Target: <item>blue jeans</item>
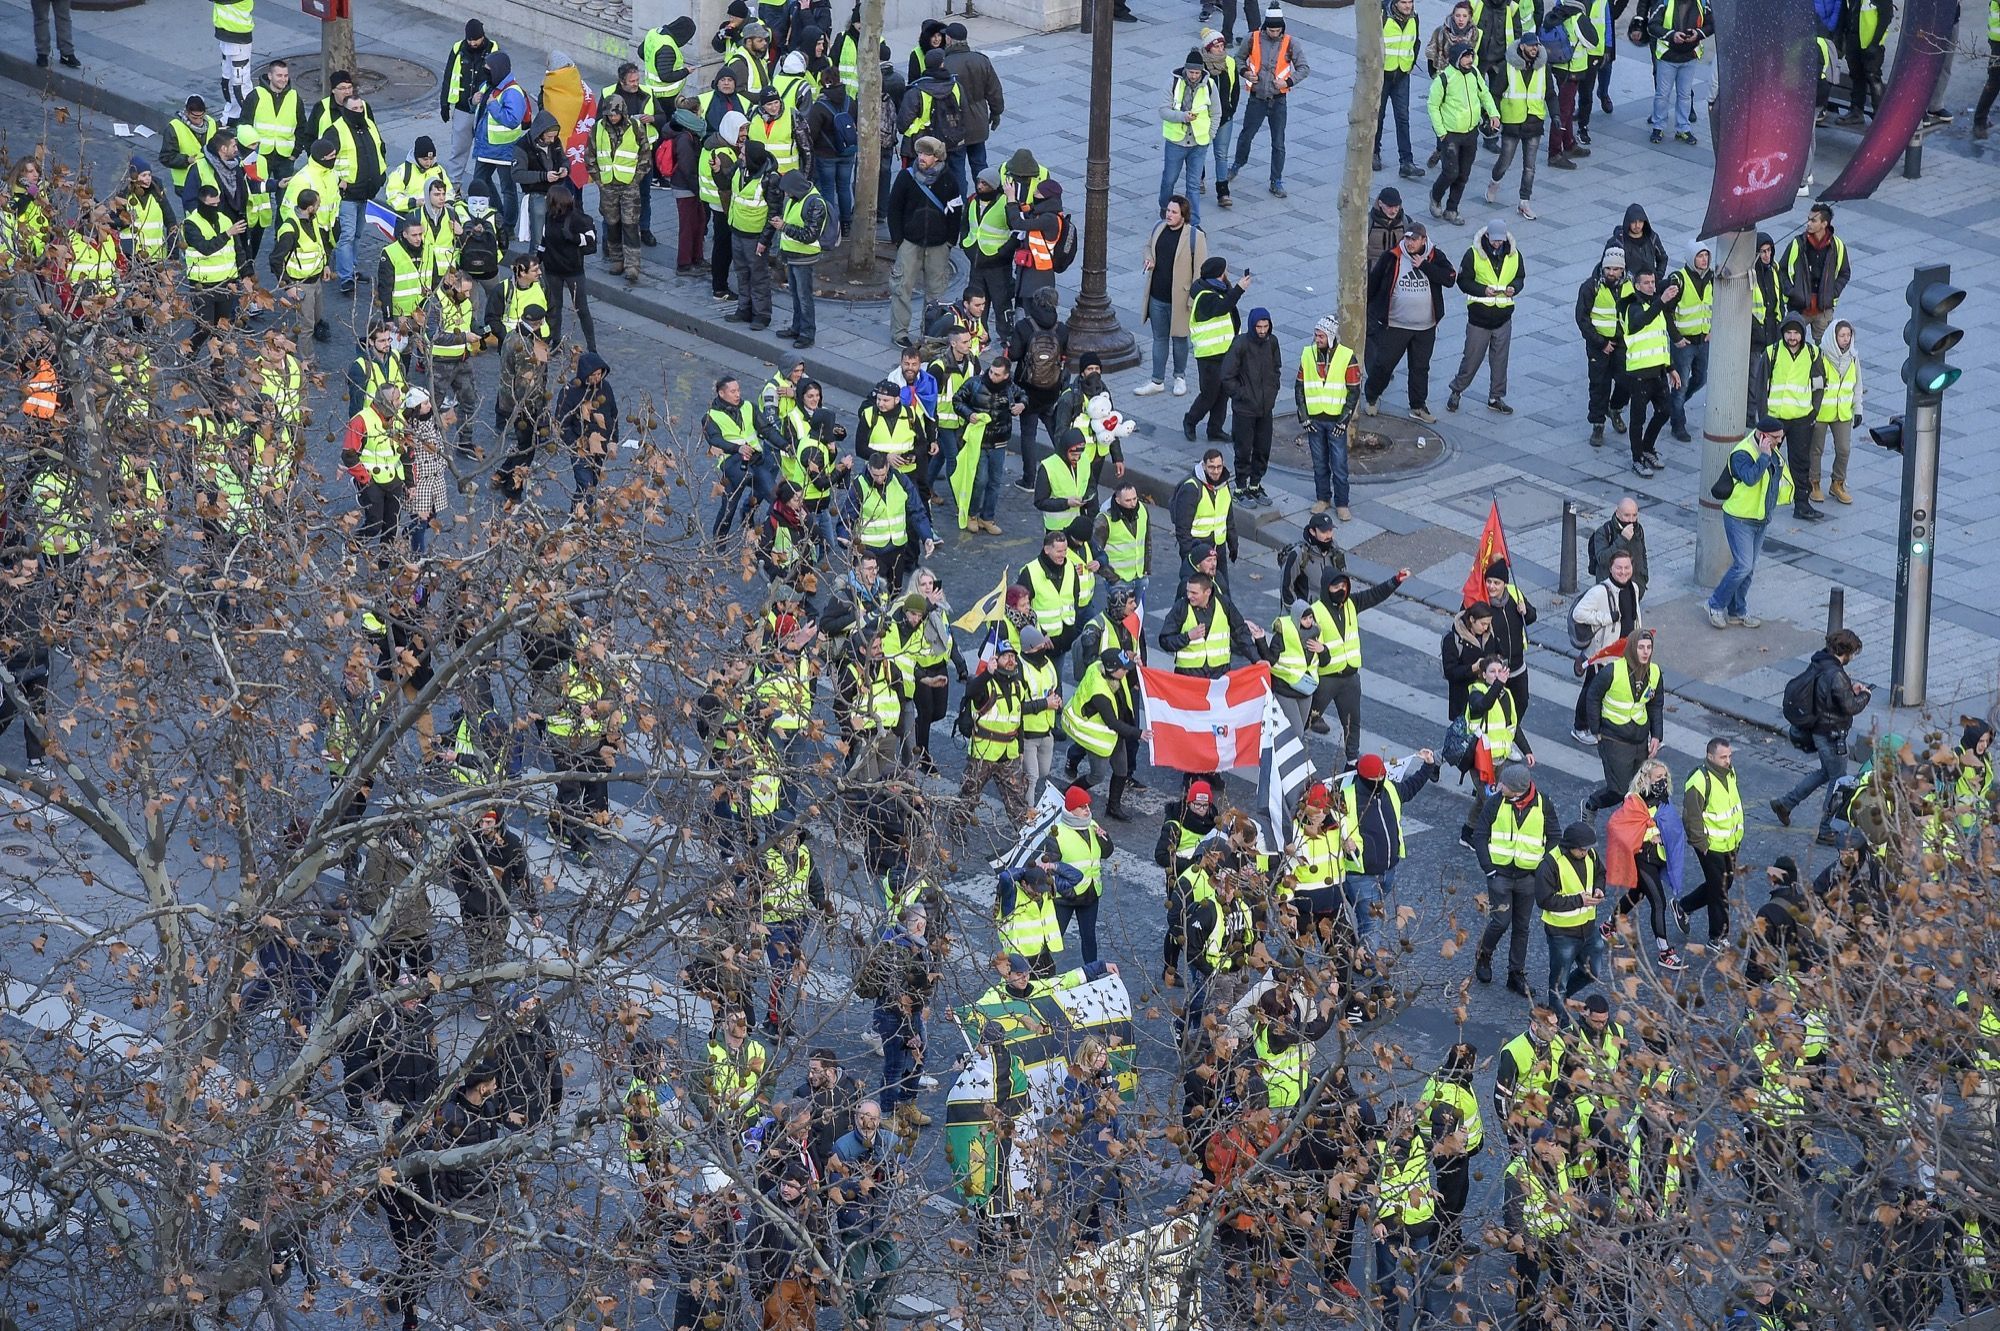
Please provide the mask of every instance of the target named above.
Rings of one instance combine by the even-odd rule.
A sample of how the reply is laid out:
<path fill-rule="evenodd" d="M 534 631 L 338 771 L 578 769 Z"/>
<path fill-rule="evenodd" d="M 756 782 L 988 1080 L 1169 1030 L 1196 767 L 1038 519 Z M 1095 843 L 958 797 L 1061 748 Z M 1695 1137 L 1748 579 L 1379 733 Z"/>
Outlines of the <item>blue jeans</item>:
<path fill-rule="evenodd" d="M 963 431 L 963 426 L 946 426 L 940 425 L 937 430 L 938 452 L 930 461 L 925 473 L 932 487 L 949 484 L 949 477 L 956 463 Z"/>
<path fill-rule="evenodd" d="M 1344 904 L 1352 916 L 1357 937 L 1367 939 L 1374 926 L 1372 905 L 1383 900 L 1392 892 L 1396 869 L 1392 867 L 1381 874 L 1350 874 L 1343 883 L 1341 889 Z"/>
<path fill-rule="evenodd" d="M 1686 402 L 1706 384 L 1710 344 L 1704 340 L 1671 348 L 1672 366 L 1681 378 L 1681 389 L 1670 391 L 1670 423 L 1675 432 L 1686 432 Z"/>
<path fill-rule="evenodd" d="M 334 268 L 337 279 L 344 282 L 354 279 L 357 267 L 359 231 L 365 216 L 365 202 L 340 200 L 337 237 L 334 257 Z"/>
<path fill-rule="evenodd" d="M 810 340 L 816 336 L 816 314 L 813 285 L 816 268 L 814 264 L 787 264 L 787 285 L 792 305 L 792 325 L 797 339 Z"/>
<path fill-rule="evenodd" d="M 1563 1000 L 1573 996 L 1594 981 L 1596 968 L 1604 947 L 1603 939 L 1593 923 L 1582 935 L 1574 936 L 1547 930 L 1549 962 L 1549 1003 L 1558 1011 L 1563 1011 Z"/>
<path fill-rule="evenodd" d="M 822 158 L 814 161 L 816 184 L 823 198 L 835 212 L 843 235 L 852 228 L 854 205 L 854 186 L 856 162 L 854 158 Z"/>
<path fill-rule="evenodd" d="M 1186 181 L 1184 193 L 1190 204 L 1190 222 L 1197 227 L 1200 223 L 1199 182 L 1201 170 L 1201 159 L 1208 146 L 1194 143 L 1192 133 L 1187 126 L 1181 126 L 1187 132 L 1181 142 L 1163 141 L 1164 159 L 1158 206 L 1163 212 L 1183 175 Z"/>
<path fill-rule="evenodd" d="M 997 447 L 982 447 L 974 479 L 968 515 L 990 521 L 994 518 L 1000 493 L 1006 483 L 1005 478 L 1010 452 L 1005 446 Z"/>
<path fill-rule="evenodd" d="M 1381 153 L 1385 112 L 1393 111 L 1400 166 L 1413 166 L 1413 159 L 1409 107 L 1409 92 L 1411 71 L 1384 72 L 1373 150 L 1377 157 Z"/>
<path fill-rule="evenodd" d="M 1230 177 L 1231 150 L 1234 138 L 1235 123 L 1232 119 L 1215 123 L 1212 144 L 1215 178 L 1225 183 Z"/>
<path fill-rule="evenodd" d="M 1701 74 L 1700 63 L 1695 61 L 1675 62 L 1656 59 L 1654 67 L 1655 88 L 1649 126 L 1655 129 L 1663 129 L 1667 121 L 1670 98 L 1675 133 L 1692 132 L 1692 112 Z"/>
<path fill-rule="evenodd" d="M 1348 437 L 1345 423 L 1321 418 L 1308 418 L 1307 440 L 1314 467 L 1315 498 L 1321 502 L 1331 501 L 1336 507 L 1348 507 L 1351 499 L 1350 486 Z"/>
<path fill-rule="evenodd" d="M 1152 360 L 1152 380 L 1157 383 L 1164 382 L 1168 353 L 1171 346 L 1175 376 L 1184 377 L 1188 363 L 1189 340 L 1186 336 L 1172 336 L 1173 306 L 1171 301 L 1149 298 L 1148 319 L 1153 335 Z"/>
<path fill-rule="evenodd" d="M 1066 934 L 1071 919 L 1077 921 L 1080 956 L 1086 965 L 1098 959 L 1097 921 L 1100 897 L 1093 896 L 1086 902 L 1075 903 L 1058 901 L 1054 904 L 1058 929 Z"/>
<path fill-rule="evenodd" d="M 1827 791 L 1818 826 L 1818 833 L 1825 834 L 1831 832 L 1833 793 L 1835 784 L 1846 774 L 1847 758 L 1844 749 L 1844 737 L 1837 737 L 1815 732 L 1813 736 L 1814 753 L 1819 763 L 1818 769 L 1807 774 L 1782 797 L 1780 802 L 1789 808 L 1802 804 L 1813 791 L 1824 785 Z"/>
<path fill-rule="evenodd" d="M 1273 189 L 1282 187 L 1285 158 L 1285 135 L 1288 96 L 1279 96 L 1268 99 L 1246 96 L 1247 108 L 1229 176 L 1232 180 L 1244 168 L 1257 131 L 1268 121 L 1271 132 L 1271 153 L 1270 184 Z"/>
<path fill-rule="evenodd" d="M 722 460 L 721 469 L 725 490 L 712 532 L 719 537 L 732 531 L 740 510 L 746 524 L 754 514 L 756 505 L 769 500 L 774 493 L 776 481 L 776 466 L 761 453 L 756 460 L 748 463 L 738 456 L 732 455 Z"/>
<path fill-rule="evenodd" d="M 486 193 L 499 215 L 501 248 L 503 253 L 512 245 L 517 224 L 520 199 L 519 188 L 512 175 L 510 166 L 502 163 L 481 161 L 477 166 L 469 193 Z"/>
<path fill-rule="evenodd" d="M 1741 618 L 1746 612 L 1748 595 L 1754 572 L 1768 528 L 1768 522 L 1744 519 L 1725 513 L 1723 517 L 1724 531 L 1731 557 L 1731 565 L 1707 601 L 1707 608 Z"/>
<path fill-rule="evenodd" d="M 1433 1306 L 1432 1265 L 1429 1259 L 1434 1237 L 1427 1233 L 1413 1233 L 1394 1223 L 1387 1225 L 1387 1237 L 1374 1243 L 1375 1280 L 1373 1293 L 1381 1302 L 1382 1327 L 1392 1331 L 1400 1326 L 1404 1297 L 1410 1297 L 1418 1309 L 1416 1326 L 1423 1326 L 1440 1311 Z"/>

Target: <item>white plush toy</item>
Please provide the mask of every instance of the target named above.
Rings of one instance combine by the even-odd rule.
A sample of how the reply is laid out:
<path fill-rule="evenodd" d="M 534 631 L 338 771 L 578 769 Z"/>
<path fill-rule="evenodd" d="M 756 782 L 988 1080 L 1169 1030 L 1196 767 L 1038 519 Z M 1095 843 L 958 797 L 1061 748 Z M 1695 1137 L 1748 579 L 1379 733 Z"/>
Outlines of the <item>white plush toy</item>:
<path fill-rule="evenodd" d="M 1114 441 L 1129 437 L 1136 429 L 1136 422 L 1113 410 L 1110 395 L 1106 393 L 1099 393 L 1089 398 L 1086 403 L 1086 413 L 1090 422 L 1095 442 L 1101 447 L 1108 448 Z"/>

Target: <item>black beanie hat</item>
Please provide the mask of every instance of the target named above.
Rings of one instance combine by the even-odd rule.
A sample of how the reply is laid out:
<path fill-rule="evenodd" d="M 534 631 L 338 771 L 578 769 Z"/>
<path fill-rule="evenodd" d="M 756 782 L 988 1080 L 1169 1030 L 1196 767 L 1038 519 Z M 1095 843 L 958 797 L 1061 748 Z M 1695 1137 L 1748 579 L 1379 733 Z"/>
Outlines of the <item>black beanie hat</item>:
<path fill-rule="evenodd" d="M 1200 271 L 1200 277 L 1204 279 L 1220 279 L 1226 271 L 1226 261 L 1219 257 L 1210 257 L 1203 262 Z"/>

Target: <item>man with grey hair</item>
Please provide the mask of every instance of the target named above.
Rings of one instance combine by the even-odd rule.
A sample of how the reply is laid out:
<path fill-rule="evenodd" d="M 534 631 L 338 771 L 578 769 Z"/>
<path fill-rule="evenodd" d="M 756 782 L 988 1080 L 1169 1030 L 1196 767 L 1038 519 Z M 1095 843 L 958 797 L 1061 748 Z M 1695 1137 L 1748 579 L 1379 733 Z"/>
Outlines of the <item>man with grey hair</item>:
<path fill-rule="evenodd" d="M 1561 830 L 1560 820 L 1550 799 L 1538 790 L 1526 763 L 1509 761 L 1500 768 L 1497 792 L 1482 801 L 1469 827 L 1461 832 L 1461 842 L 1473 850 L 1486 877 L 1489 919 L 1476 951 L 1475 975 L 1482 984 L 1492 982 L 1492 959 L 1499 940 L 1511 930 L 1506 987 L 1526 997 L 1530 994 L 1526 978 L 1527 951 L 1536 908 L 1536 878 L 1543 859 L 1556 852 Z"/>

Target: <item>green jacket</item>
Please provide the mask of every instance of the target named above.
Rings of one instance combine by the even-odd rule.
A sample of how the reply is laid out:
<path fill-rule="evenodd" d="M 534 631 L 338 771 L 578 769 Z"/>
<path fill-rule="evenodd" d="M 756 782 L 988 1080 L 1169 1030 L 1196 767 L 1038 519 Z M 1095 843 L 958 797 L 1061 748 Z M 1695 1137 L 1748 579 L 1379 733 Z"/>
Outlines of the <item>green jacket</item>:
<path fill-rule="evenodd" d="M 1446 67 L 1431 82 L 1428 99 L 1428 110 L 1433 129 L 1438 136 L 1475 130 L 1483 119 L 1498 120 L 1498 111 L 1485 81 L 1477 71 L 1465 72 L 1453 67 Z"/>

